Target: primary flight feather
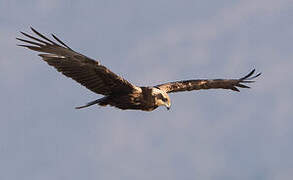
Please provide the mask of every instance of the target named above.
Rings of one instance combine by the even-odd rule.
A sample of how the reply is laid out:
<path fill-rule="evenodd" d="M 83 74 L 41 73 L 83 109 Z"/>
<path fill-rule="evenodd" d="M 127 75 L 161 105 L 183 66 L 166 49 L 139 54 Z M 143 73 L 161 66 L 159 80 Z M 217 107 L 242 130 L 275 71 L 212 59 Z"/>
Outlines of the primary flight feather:
<path fill-rule="evenodd" d="M 76 107 L 78 109 L 87 107 L 96 104 L 103 106 L 110 105 L 124 110 L 127 109 L 131 109 L 147 111 L 151 111 L 160 106 L 165 106 L 168 110 L 171 105 L 170 99 L 167 93 L 205 89 L 229 89 L 235 91 L 239 91 L 239 88 L 250 88 L 244 83 L 252 83 L 254 78 L 258 77 L 261 73 L 254 75 L 255 70 L 253 70 L 247 75 L 239 79 L 203 79 L 179 81 L 166 83 L 154 86 L 139 87 L 134 85 L 111 71 L 106 67 L 100 64 L 100 62 L 94 60 L 73 50 L 53 34 L 52 37 L 57 41 L 55 42 L 51 40 L 40 33 L 33 28 L 30 29 L 37 35 L 37 37 L 21 32 L 25 36 L 31 40 L 16 38 L 18 40 L 27 43 L 18 45 L 43 53 L 38 55 L 51 66 L 55 68 L 64 75 L 73 79 L 95 93 L 104 95 L 104 97 L 88 103 L 84 106 Z"/>

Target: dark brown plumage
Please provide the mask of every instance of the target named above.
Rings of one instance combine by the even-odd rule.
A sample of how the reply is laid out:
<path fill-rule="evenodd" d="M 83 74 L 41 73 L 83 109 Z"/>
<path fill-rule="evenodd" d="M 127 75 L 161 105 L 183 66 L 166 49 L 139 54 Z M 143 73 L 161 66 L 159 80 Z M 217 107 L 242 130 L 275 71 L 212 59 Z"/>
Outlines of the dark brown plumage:
<path fill-rule="evenodd" d="M 207 79 L 189 80 L 183 81 L 171 82 L 155 86 L 158 88 L 168 93 L 184 91 L 198 90 L 203 89 L 229 89 L 231 90 L 240 92 L 238 88 L 236 87 L 245 88 L 251 88 L 242 84 L 245 83 L 251 83 L 255 82 L 251 80 L 261 75 L 261 73 L 256 74 L 258 75 L 252 76 L 256 70 L 252 70 L 249 74 L 242 78 L 238 79 Z"/>
<path fill-rule="evenodd" d="M 212 80 L 206 79 L 180 81 L 167 83 L 149 87 L 137 87 L 121 77 L 117 75 L 98 62 L 88 57 L 74 51 L 68 46 L 54 35 L 52 34 L 53 37 L 57 42 L 51 40 L 35 30 L 36 29 L 30 28 L 39 37 L 37 38 L 26 33 L 22 32 L 20 33 L 34 41 L 18 38 L 15 39 L 29 44 L 19 45 L 35 51 L 42 52 L 39 56 L 50 65 L 66 76 L 71 78 L 95 93 L 104 95 L 104 97 L 88 103 L 85 106 L 77 107 L 78 109 L 90 106 L 96 104 L 103 106 L 110 105 L 122 109 L 133 109 L 138 110 L 151 111 L 155 109 L 159 106 L 166 106 L 168 110 L 171 105 L 169 97 L 167 93 L 196 90 L 205 89 L 216 89 L 220 88 L 225 89 L 229 89 L 235 91 L 239 91 L 237 87 L 244 88 L 250 88 L 242 83 L 253 83 L 252 79 L 257 77 L 261 74 L 259 73 L 253 76 L 255 70 L 252 70 L 249 74 L 242 78 L 238 79 L 216 79 Z"/>

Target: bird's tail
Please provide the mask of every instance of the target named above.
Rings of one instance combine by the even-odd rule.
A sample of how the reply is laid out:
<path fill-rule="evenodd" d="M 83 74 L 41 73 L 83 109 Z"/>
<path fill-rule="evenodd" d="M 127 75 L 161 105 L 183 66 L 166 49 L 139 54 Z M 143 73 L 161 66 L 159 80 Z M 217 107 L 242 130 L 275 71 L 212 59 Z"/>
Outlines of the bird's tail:
<path fill-rule="evenodd" d="M 107 97 L 103 97 L 103 98 L 98 99 L 90 102 L 83 106 L 75 107 L 75 109 L 80 109 L 88 107 L 95 104 L 104 105 L 105 106 L 106 105 L 104 101 L 106 98 Z"/>

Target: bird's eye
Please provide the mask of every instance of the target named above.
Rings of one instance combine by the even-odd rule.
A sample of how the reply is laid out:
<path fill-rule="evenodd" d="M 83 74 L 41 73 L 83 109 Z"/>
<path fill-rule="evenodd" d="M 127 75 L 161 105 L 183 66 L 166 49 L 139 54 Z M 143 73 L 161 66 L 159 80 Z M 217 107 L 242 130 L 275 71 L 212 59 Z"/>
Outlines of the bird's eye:
<path fill-rule="evenodd" d="M 157 98 L 162 100 L 162 101 L 166 102 L 167 99 L 165 97 L 164 98 L 162 94 L 158 94 L 157 97 Z"/>

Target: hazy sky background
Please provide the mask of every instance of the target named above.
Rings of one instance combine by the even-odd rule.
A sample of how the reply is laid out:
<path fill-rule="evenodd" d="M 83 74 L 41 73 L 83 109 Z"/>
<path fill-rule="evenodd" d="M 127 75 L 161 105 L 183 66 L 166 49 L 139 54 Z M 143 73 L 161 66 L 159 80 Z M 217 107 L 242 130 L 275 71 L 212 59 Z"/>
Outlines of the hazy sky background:
<path fill-rule="evenodd" d="M 137 179 L 200 180 L 288 180 L 293 178 L 293 85 L 292 80 L 293 58 L 293 0 L 224 0 L 220 1 L 200 0 L 173 1 L 169 0 L 150 0 L 146 1 L 122 0 L 111 1 L 107 0 L 92 1 L 54 0 L 0 0 L 0 85 L 1 89 L 0 98 L 0 180 L 65 180 L 93 179 L 122 180 Z M 16 46 L 15 37 L 21 36 L 19 31 L 29 32 L 30 25 L 46 34 L 53 33 L 77 51 L 100 60 L 103 65 L 137 85 L 153 85 L 167 81 L 197 78 L 239 78 L 255 68 L 263 74 L 249 90 L 245 89 L 240 93 L 222 90 L 198 91 L 171 94 L 172 106 L 170 112 L 162 107 L 152 112 L 130 111 L 123 111 L 109 107 L 101 108 L 94 106 L 80 111 L 73 108 L 100 97 L 59 73 L 40 60 L 36 53 Z"/>

